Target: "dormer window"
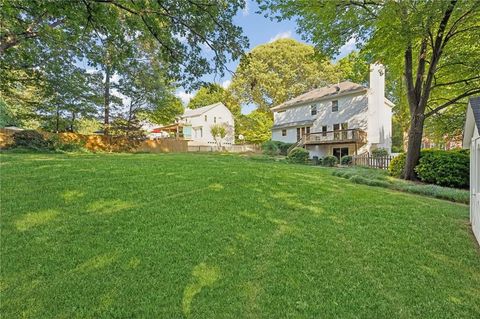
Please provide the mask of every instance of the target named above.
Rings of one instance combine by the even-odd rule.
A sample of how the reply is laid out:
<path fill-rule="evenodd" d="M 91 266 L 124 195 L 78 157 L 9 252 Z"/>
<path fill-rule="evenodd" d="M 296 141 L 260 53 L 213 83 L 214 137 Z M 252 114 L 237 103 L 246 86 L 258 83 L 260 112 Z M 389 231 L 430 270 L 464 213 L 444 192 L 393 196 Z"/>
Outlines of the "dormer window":
<path fill-rule="evenodd" d="M 311 105 L 310 110 L 311 108 L 311 115 L 313 116 L 317 114 L 317 106 L 315 105 Z"/>
<path fill-rule="evenodd" d="M 333 102 L 332 100 L 332 112 L 338 112 L 338 100 L 334 100 Z"/>

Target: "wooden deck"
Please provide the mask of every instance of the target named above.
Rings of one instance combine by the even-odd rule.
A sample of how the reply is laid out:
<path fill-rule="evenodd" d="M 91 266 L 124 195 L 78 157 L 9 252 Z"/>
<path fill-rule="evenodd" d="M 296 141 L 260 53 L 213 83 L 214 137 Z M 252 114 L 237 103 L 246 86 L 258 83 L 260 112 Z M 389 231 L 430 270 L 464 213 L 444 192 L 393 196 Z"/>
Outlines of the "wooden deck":
<path fill-rule="evenodd" d="M 367 140 L 367 134 L 365 131 L 358 129 L 348 129 L 346 130 L 340 130 L 321 132 L 316 132 L 305 135 L 302 139 L 303 144 L 306 145 L 332 144 L 344 144 L 355 143 L 359 145 L 365 144 Z"/>

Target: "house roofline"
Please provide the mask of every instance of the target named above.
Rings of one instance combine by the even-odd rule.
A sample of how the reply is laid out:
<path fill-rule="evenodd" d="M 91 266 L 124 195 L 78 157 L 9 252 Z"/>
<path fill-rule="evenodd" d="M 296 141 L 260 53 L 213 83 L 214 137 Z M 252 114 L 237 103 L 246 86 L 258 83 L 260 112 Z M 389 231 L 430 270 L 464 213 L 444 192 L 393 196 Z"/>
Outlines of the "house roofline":
<path fill-rule="evenodd" d="M 209 111 L 214 108 L 218 106 L 222 106 L 226 107 L 222 102 L 218 102 L 216 103 L 202 107 L 204 110 L 200 113 L 193 115 L 182 115 L 181 118 L 191 118 L 203 115 L 204 113 Z M 191 110 L 195 110 L 197 109 L 193 109 Z"/>
<path fill-rule="evenodd" d="M 340 97 L 357 94 L 359 93 L 368 92 L 368 88 L 364 87 L 362 87 L 362 88 L 350 91 L 344 92 L 338 94 L 330 95 L 318 98 L 311 99 L 288 105 L 283 105 L 281 104 L 270 109 L 272 111 L 278 111 L 285 110 L 290 108 L 303 106 L 311 103 L 324 101 L 333 100 L 339 97 Z"/>

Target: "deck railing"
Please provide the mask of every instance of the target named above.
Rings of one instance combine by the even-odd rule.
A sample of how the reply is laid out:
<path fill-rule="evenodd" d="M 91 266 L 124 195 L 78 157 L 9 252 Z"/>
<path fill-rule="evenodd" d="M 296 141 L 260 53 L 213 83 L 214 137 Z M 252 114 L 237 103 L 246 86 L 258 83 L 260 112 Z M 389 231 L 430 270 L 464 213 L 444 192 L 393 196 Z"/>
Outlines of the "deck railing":
<path fill-rule="evenodd" d="M 346 143 L 350 142 L 355 143 L 360 143 L 364 144 L 367 140 L 367 135 L 365 131 L 358 129 L 347 129 L 343 130 L 338 130 L 322 132 L 317 132 L 306 134 L 303 138 L 304 144 L 321 144 L 342 143 Z"/>

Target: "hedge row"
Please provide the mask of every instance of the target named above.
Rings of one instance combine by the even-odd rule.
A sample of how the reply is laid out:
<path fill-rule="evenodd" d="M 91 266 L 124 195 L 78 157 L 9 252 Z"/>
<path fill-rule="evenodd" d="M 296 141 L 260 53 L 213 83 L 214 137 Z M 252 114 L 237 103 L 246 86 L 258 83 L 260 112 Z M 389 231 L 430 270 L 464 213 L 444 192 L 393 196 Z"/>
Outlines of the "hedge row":
<path fill-rule="evenodd" d="M 442 186 L 458 188 L 469 188 L 469 150 L 452 150 L 448 151 L 440 150 L 422 150 L 420 156 L 419 164 L 415 168 L 415 172 L 418 178 L 423 182 Z M 389 170 L 390 175 L 397 177 L 401 177 L 405 166 L 406 154 L 401 154 L 393 159 L 390 165 Z"/>

